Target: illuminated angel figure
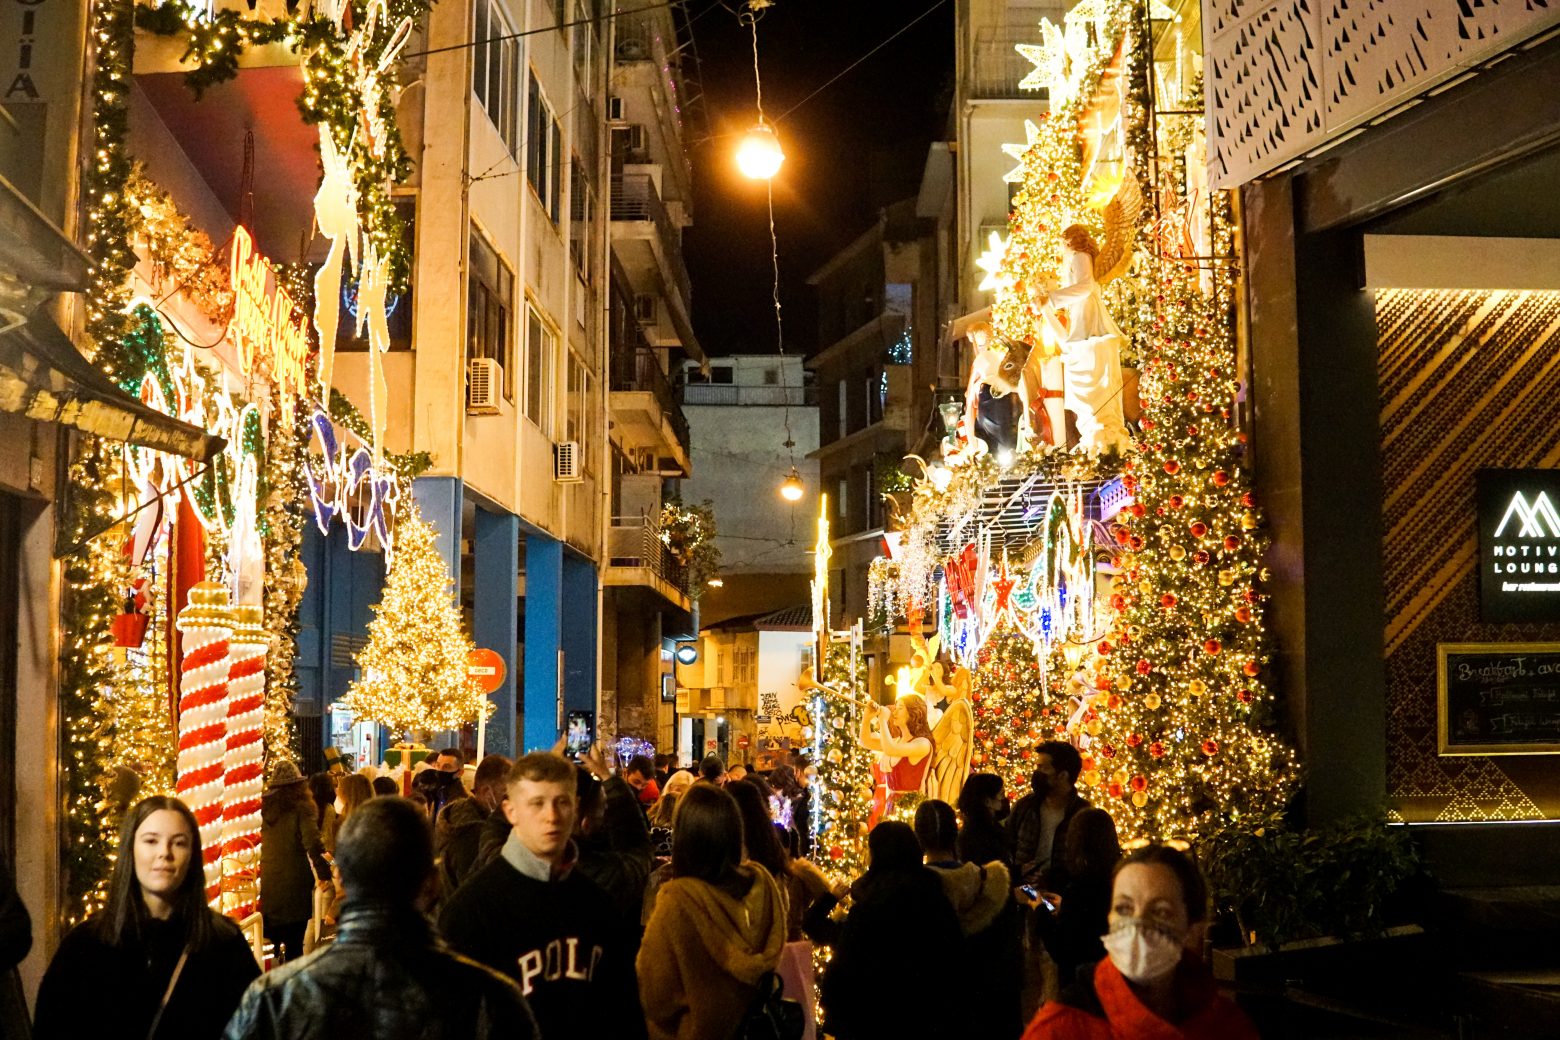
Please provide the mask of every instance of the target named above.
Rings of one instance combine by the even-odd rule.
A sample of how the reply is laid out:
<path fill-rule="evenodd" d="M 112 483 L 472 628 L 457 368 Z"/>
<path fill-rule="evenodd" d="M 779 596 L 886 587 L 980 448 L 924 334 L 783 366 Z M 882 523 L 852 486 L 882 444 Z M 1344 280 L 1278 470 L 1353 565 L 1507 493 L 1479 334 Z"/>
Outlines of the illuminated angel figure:
<path fill-rule="evenodd" d="M 973 677 L 967 668 L 959 667 L 954 670 L 951 684 L 943 684 L 938 676 L 937 693 L 947 701 L 947 706 L 932 733 L 934 752 L 932 771 L 928 792 L 929 796 L 955 805 L 969 772 L 972 749 L 973 715 L 969 700 Z"/>
<path fill-rule="evenodd" d="M 862 746 L 878 753 L 873 766 L 874 795 L 867 830 L 875 826 L 892 803 L 896 795 L 921 791 L 925 785 L 934 752 L 934 739 L 929 725 L 926 700 L 918 694 L 911 693 L 901 697 L 892 705 L 879 705 L 877 711 L 863 714 L 859 737 Z"/>
<path fill-rule="evenodd" d="M 371 427 L 375 469 L 380 463 L 385 426 L 388 393 L 381 354 L 388 350 L 390 341 L 387 308 L 388 274 L 388 256 L 380 256 L 372 243 L 365 244 L 357 297 L 358 308 L 356 334 L 361 336 L 366 329 L 368 335 L 370 362 L 370 391 Z"/>
<path fill-rule="evenodd" d="M 330 240 L 329 253 L 314 278 L 314 325 L 319 337 L 319 363 L 320 401 L 328 405 L 339 314 L 341 281 L 344 258 L 349 271 L 356 271 L 358 246 L 358 195 L 349 161 L 350 144 L 346 153 L 338 151 L 329 128 L 322 124 L 319 128 L 320 148 L 323 176 L 314 200 L 316 224 L 320 233 Z"/>

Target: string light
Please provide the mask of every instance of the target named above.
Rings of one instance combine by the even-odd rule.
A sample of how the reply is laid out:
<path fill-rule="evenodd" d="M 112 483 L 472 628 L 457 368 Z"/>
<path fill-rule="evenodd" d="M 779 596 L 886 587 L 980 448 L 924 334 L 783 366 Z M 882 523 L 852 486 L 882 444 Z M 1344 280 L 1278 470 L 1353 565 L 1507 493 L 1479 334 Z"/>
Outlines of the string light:
<path fill-rule="evenodd" d="M 223 799 L 232 619 L 226 589 L 217 583 L 203 582 L 190 589 L 189 604 L 178 614 L 177 627 L 183 638 L 183 657 L 180 663 L 179 738 L 177 792 L 195 816 L 199 828 L 208 902 L 219 905 L 221 871 Z"/>

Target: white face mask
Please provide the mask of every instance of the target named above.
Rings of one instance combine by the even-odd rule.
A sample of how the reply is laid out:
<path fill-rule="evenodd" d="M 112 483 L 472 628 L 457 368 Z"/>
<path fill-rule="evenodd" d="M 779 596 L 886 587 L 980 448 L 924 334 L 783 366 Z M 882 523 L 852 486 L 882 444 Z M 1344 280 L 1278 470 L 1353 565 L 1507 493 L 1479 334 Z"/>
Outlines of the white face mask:
<path fill-rule="evenodd" d="M 1101 939 L 1111 961 L 1124 977 L 1133 982 L 1141 984 L 1160 978 L 1174 971 L 1182 956 L 1182 942 L 1172 933 L 1136 917 L 1116 918 L 1110 932 Z"/>

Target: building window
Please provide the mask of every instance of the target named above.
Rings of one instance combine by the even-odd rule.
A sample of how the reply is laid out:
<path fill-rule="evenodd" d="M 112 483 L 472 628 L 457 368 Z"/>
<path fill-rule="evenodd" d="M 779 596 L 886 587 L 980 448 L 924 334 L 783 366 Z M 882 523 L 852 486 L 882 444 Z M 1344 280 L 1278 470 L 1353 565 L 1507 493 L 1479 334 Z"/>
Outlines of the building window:
<path fill-rule="evenodd" d="M 849 482 L 848 476 L 840 476 L 837 482 L 836 508 L 838 518 L 843 521 L 848 518 L 849 512 L 848 508 Z"/>
<path fill-rule="evenodd" d="M 526 340 L 526 377 L 525 414 L 548 436 L 552 436 L 552 396 L 554 387 L 557 349 L 557 335 L 553 327 L 534 305 L 529 307 Z"/>
<path fill-rule="evenodd" d="M 473 37 L 474 43 L 473 90 L 487 115 L 498 130 L 507 149 L 513 154 L 517 144 L 519 43 L 515 37 L 511 22 L 496 0 L 475 0 Z"/>
<path fill-rule="evenodd" d="M 560 218 L 561 187 L 563 159 L 561 153 L 561 131 L 556 115 L 543 93 L 533 71 L 529 80 L 529 100 L 527 134 L 527 160 L 528 178 L 540 201 L 556 225 Z"/>
<path fill-rule="evenodd" d="M 591 468 L 594 421 L 596 409 L 593 394 L 593 377 L 580 358 L 574 351 L 570 349 L 567 356 L 567 394 L 564 439 L 578 443 L 587 468 Z"/>
<path fill-rule="evenodd" d="M 710 373 L 710 383 L 728 385 L 733 383 L 734 379 L 734 371 L 732 366 L 724 365 L 712 366 Z"/>
<path fill-rule="evenodd" d="M 772 368 L 767 368 L 763 370 L 763 384 L 767 386 L 777 386 L 779 383 L 779 373 L 778 369 Z"/>
<path fill-rule="evenodd" d="M 470 235 L 468 282 L 468 359 L 489 358 L 497 361 L 504 372 L 504 396 L 511 402 L 514 398 L 514 369 L 512 352 L 514 274 L 474 227 Z"/>
<path fill-rule="evenodd" d="M 837 438 L 843 438 L 849 433 L 848 414 L 848 390 L 846 381 L 842 379 L 837 384 Z"/>
<path fill-rule="evenodd" d="M 587 83 L 594 83 L 594 68 L 592 61 L 594 57 L 596 25 L 592 19 L 594 14 L 588 10 L 584 0 L 574 0 L 573 58 L 582 79 Z"/>
<path fill-rule="evenodd" d="M 585 167 L 578 156 L 573 156 L 570 165 L 571 188 L 570 193 L 571 225 L 570 230 L 570 251 L 577 273 L 588 282 L 590 278 L 591 240 L 591 225 L 595 212 L 595 201 L 594 190 Z"/>

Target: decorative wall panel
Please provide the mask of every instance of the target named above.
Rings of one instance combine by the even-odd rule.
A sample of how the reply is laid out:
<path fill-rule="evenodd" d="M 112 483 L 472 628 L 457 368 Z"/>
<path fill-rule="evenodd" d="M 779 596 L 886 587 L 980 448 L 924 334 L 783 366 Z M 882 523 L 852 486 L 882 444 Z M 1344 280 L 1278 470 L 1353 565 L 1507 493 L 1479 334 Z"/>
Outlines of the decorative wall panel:
<path fill-rule="evenodd" d="M 1270 171 L 1560 22 L 1560 1 L 1541 0 L 1207 0 L 1205 20 L 1205 68 L 1211 176 L 1216 187 L 1230 187 Z"/>
<path fill-rule="evenodd" d="M 1436 643 L 1560 640 L 1560 625 L 1481 624 L 1478 611 L 1475 473 L 1480 468 L 1560 467 L 1560 292 L 1380 290 L 1376 295 L 1383 476 L 1383 574 L 1386 608 L 1384 645 L 1387 679 L 1388 799 L 1407 820 L 1494 820 L 1560 818 L 1560 762 L 1551 756 L 1443 757 L 1436 753 Z"/>

